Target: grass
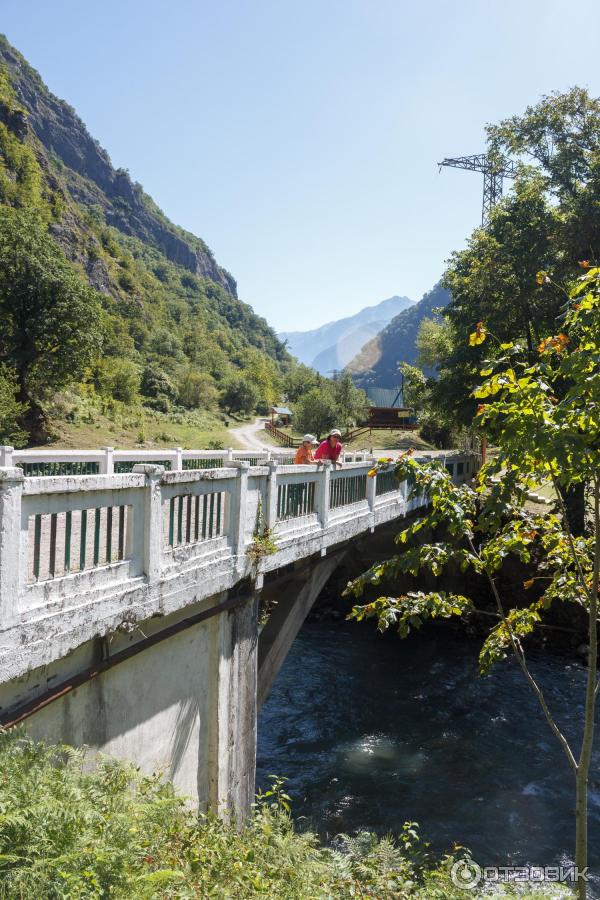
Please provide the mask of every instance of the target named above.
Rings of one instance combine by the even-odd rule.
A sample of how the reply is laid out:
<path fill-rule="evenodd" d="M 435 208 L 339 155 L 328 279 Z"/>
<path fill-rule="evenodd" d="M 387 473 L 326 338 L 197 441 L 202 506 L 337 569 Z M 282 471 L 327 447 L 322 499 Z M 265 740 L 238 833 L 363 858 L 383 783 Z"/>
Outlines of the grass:
<path fill-rule="evenodd" d="M 374 430 L 370 433 L 363 434 L 352 440 L 344 443 L 345 449 L 358 450 L 366 450 L 373 449 L 373 451 L 388 450 L 404 450 L 414 446 L 417 450 L 434 449 L 432 445 L 423 440 L 417 432 L 405 432 L 389 429 Z M 258 433 L 262 442 L 271 446 L 280 446 L 266 430 Z M 289 435 L 296 441 L 300 441 L 302 434 L 289 428 L 279 429 Z"/>
<path fill-rule="evenodd" d="M 272 789 L 259 796 L 250 819 L 242 831 L 211 816 L 197 817 L 188 804 L 157 776 L 144 777 L 133 765 L 106 758 L 87 760 L 84 752 L 65 746 L 49 746 L 29 740 L 19 729 L 0 733 L 0 899 L 5 900 L 83 900 L 169 898 L 280 898 L 284 900 L 329 900 L 333 898 L 421 898 L 425 900 L 474 900 L 484 893 L 455 887 L 449 875 L 454 861 L 467 855 L 462 849 L 435 861 L 419 838 L 417 826 L 406 822 L 397 840 L 363 832 L 355 836 L 339 836 L 335 849 L 321 846 L 313 834 L 295 829 L 289 810 L 289 799 L 280 780 L 274 780 Z M 485 893 L 485 897 L 516 896 L 502 890 Z M 571 894 L 554 892 L 545 896 L 566 897 Z M 528 898 L 527 890 L 517 895 Z"/>
<path fill-rule="evenodd" d="M 182 447 L 186 449 L 242 448 L 230 431 L 241 421 L 223 414 L 200 410 L 196 411 L 176 410 L 166 413 L 157 412 L 141 407 L 128 407 L 122 404 L 115 404 L 114 408 L 103 411 L 93 408 L 86 409 L 71 421 L 63 415 L 52 417 L 51 431 L 52 439 L 45 447 L 60 449 L 94 449 L 104 446 L 112 446 L 117 449 L 142 448 L 146 449 Z"/>

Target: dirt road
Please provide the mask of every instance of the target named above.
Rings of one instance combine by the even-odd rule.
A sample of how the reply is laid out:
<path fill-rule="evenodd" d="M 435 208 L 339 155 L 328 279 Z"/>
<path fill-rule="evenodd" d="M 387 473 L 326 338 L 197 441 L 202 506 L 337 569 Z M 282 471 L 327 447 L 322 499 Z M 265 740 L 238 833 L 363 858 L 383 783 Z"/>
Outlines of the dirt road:
<path fill-rule="evenodd" d="M 263 449 L 270 446 L 266 441 L 264 435 L 264 428 L 265 418 L 256 418 L 254 422 L 250 423 L 246 423 L 235 428 L 230 428 L 229 432 L 240 445 L 242 449 L 247 449 L 252 450 Z"/>

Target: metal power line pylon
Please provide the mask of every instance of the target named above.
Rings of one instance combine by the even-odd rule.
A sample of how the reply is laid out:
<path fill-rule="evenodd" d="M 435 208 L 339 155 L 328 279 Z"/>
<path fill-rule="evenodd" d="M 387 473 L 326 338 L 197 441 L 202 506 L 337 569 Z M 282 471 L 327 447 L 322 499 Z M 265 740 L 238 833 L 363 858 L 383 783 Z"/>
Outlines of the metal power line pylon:
<path fill-rule="evenodd" d="M 502 196 L 503 188 L 503 178 L 515 178 L 517 173 L 515 163 L 500 157 L 493 157 L 486 154 L 477 155 L 454 158 L 446 158 L 439 163 L 439 167 L 451 167 L 482 172 L 484 177 L 482 215 L 482 226 L 486 224 L 492 209 Z"/>

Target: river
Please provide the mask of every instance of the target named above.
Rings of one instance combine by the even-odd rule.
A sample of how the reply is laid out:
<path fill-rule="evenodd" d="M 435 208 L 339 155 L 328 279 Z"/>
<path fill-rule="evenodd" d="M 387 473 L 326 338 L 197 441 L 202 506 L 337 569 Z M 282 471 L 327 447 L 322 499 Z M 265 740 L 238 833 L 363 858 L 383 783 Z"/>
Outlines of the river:
<path fill-rule="evenodd" d="M 450 849 L 455 841 L 469 848 L 481 865 L 546 865 L 573 860 L 573 782 L 570 769 L 518 667 L 511 660 L 501 664 L 485 679 L 477 673 L 478 642 L 446 628 L 430 628 L 403 641 L 392 634 L 380 636 L 371 624 L 307 622 L 298 636 L 259 717 L 258 786 L 266 786 L 270 772 L 286 776 L 294 803 L 293 812 L 301 827 L 315 829 L 326 841 L 337 834 L 362 829 L 396 833 L 406 819 L 420 823 L 422 835 L 438 851 Z M 532 652 L 531 665 L 566 735 L 577 735 L 582 709 L 585 670 L 574 661 Z M 590 867 L 600 873 L 600 744 L 597 740 L 590 800 Z"/>

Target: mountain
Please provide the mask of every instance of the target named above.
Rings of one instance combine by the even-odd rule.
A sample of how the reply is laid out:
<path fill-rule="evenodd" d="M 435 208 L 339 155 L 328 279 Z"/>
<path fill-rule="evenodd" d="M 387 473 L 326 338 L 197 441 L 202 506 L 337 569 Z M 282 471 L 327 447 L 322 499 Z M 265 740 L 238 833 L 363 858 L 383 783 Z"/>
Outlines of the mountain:
<path fill-rule="evenodd" d="M 206 242 L 172 223 L 127 171 L 114 168 L 107 153 L 89 133 L 73 108 L 50 92 L 39 75 L 5 37 L 0 35 L 0 204 L 36 209 L 56 242 L 102 296 L 108 324 L 103 353 L 137 369 L 141 392 L 149 383 L 148 396 L 156 398 L 156 377 L 165 378 L 175 400 L 181 392 L 179 385 L 191 375 L 215 403 L 215 391 L 221 381 L 240 372 L 259 358 L 269 357 L 275 371 L 288 364 L 289 355 L 265 320 L 238 299 L 235 279 L 217 263 Z M 143 378 L 149 365 L 158 376 Z M 168 123 L 157 121 L 155 127 L 168 127 Z"/>
<path fill-rule="evenodd" d="M 318 328 L 309 331 L 283 332 L 278 335 L 281 341 L 287 341 L 287 349 L 303 363 L 313 367 L 323 374 L 327 374 L 335 369 L 342 369 L 356 356 L 364 345 L 379 332 L 401 311 L 411 306 L 413 302 L 408 297 L 393 296 L 373 306 L 365 307 L 353 316 L 330 322 Z"/>
<path fill-rule="evenodd" d="M 357 385 L 365 389 L 370 386 L 385 388 L 395 387 L 399 382 L 398 365 L 402 362 L 414 364 L 417 356 L 416 339 L 420 324 L 423 319 L 433 317 L 435 309 L 446 306 L 450 300 L 450 293 L 439 283 L 417 303 L 401 312 L 375 337 L 367 343 L 347 367 Z"/>

